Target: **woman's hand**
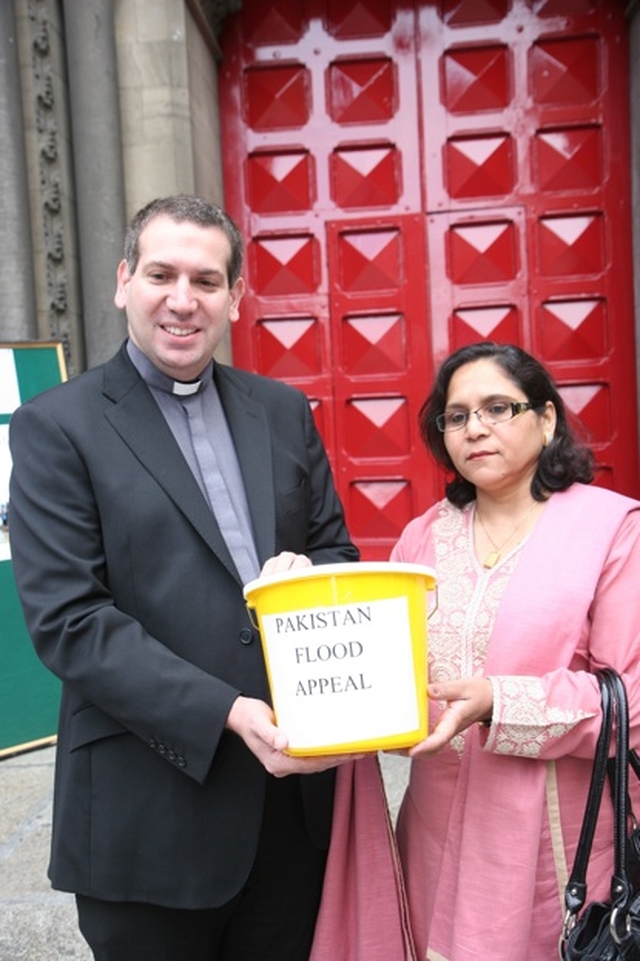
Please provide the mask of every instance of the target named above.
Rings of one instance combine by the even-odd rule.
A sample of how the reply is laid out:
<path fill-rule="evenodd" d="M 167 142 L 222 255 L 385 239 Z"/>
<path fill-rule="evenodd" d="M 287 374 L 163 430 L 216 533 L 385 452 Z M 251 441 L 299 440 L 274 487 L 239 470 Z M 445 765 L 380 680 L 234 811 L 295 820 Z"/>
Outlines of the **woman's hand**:
<path fill-rule="evenodd" d="M 428 695 L 430 699 L 444 702 L 444 709 L 432 733 L 424 740 L 410 749 L 409 756 L 414 757 L 437 753 L 447 745 L 453 737 L 474 723 L 490 719 L 493 711 L 493 689 L 490 679 L 483 677 L 470 677 L 461 679 L 428 685 Z"/>

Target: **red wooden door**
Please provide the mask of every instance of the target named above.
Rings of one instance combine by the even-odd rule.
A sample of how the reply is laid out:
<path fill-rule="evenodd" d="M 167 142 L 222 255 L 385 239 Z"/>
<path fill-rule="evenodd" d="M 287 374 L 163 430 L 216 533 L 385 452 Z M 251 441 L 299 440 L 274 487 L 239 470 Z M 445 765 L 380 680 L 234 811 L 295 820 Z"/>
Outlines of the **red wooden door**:
<path fill-rule="evenodd" d="M 629 191 L 628 70 L 624 0 L 443 0 L 424 4 L 383 0 L 244 0 L 242 13 L 230 18 L 222 40 L 220 92 L 227 206 L 247 236 L 247 296 L 233 334 L 234 363 L 294 383 L 308 393 L 333 463 L 352 534 L 367 558 L 386 557 L 404 524 L 438 497 L 443 484 L 417 439 L 416 419 L 438 361 L 460 344 L 488 338 L 519 343 L 545 361 L 561 384 L 563 396 L 597 450 L 601 483 L 638 494 Z"/>

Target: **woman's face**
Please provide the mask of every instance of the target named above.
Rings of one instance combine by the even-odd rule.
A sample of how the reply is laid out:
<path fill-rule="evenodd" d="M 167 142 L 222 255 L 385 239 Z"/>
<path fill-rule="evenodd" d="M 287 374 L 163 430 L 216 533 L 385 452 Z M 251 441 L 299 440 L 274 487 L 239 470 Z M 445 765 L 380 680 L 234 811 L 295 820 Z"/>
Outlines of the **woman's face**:
<path fill-rule="evenodd" d="M 552 436 L 555 428 L 556 416 L 554 404 L 549 400 L 542 412 L 526 410 L 503 422 L 494 424 L 489 423 L 490 412 L 471 413 L 465 426 L 457 430 L 446 430 L 444 436 L 445 446 L 458 473 L 475 486 L 479 493 L 500 494 L 528 490 L 545 440 L 545 434 Z M 461 366 L 450 379 L 445 412 L 473 412 L 495 402 L 527 402 L 525 394 L 493 359 L 480 359 Z"/>

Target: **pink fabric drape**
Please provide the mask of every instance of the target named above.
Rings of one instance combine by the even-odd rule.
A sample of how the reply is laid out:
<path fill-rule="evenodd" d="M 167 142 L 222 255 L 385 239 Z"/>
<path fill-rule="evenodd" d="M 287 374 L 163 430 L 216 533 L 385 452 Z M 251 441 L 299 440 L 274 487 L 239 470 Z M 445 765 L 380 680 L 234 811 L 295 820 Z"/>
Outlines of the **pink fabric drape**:
<path fill-rule="evenodd" d="M 342 764 L 337 773 L 334 819 L 322 900 L 310 961 L 416 961 L 409 930 L 405 896 L 399 866 L 399 862 L 377 755 Z"/>

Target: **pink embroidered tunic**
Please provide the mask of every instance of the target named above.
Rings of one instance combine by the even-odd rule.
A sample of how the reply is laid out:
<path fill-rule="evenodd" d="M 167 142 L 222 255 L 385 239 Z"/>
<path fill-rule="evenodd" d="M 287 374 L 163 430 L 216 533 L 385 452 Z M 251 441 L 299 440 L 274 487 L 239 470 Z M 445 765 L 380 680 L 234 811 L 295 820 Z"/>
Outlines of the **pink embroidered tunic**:
<path fill-rule="evenodd" d="M 494 690 L 493 720 L 488 732 L 474 726 L 460 735 L 440 754 L 415 760 L 398 821 L 398 840 L 408 893 L 410 917 L 420 959 L 438 961 L 554 961 L 564 914 L 563 894 L 578 838 L 600 720 L 599 688 L 592 672 L 608 664 L 623 674 L 630 697 L 631 745 L 640 744 L 640 503 L 602 489 L 576 484 L 568 491 L 552 495 L 529 537 L 488 571 L 481 566 L 473 551 L 473 504 L 460 511 L 444 500 L 408 525 L 392 554 L 392 560 L 425 564 L 436 568 L 439 606 L 429 625 L 429 670 L 432 681 L 483 673 L 491 677 Z M 603 803 L 588 874 L 588 900 L 608 897 L 612 865 L 611 807 L 608 794 Z M 640 815 L 640 791 L 632 784 L 634 809 Z M 430 703 L 431 724 L 437 720 L 441 705 Z"/>

